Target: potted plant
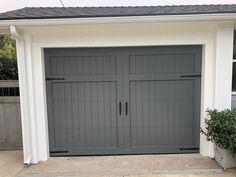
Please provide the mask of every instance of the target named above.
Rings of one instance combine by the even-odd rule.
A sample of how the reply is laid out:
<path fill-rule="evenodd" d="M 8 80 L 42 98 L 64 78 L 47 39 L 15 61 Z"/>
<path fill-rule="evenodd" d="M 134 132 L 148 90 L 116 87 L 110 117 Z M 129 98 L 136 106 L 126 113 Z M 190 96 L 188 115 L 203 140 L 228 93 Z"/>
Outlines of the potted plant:
<path fill-rule="evenodd" d="M 226 109 L 222 111 L 218 111 L 215 109 L 211 110 L 210 108 L 206 111 L 209 118 L 205 119 L 206 128 L 205 129 L 201 129 L 201 132 L 205 135 L 206 135 L 207 140 L 212 142 L 215 143 L 215 160 L 224 168 L 229 168 L 236 167 L 236 110 L 232 110 Z"/>

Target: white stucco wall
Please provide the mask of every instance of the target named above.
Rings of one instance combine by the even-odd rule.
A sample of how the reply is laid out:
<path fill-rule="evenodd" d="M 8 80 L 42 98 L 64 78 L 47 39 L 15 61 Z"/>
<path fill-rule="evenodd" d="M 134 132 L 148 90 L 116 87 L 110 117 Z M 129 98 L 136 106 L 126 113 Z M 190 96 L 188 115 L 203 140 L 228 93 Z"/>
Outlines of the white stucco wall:
<path fill-rule="evenodd" d="M 22 101 L 22 116 L 24 144 L 24 158 L 26 163 L 30 159 L 32 163 L 36 163 L 40 161 L 47 160 L 49 156 L 46 97 L 45 86 L 44 67 L 43 48 L 50 47 L 102 47 L 131 46 L 148 46 L 171 45 L 203 45 L 202 70 L 201 115 L 201 127 L 204 128 L 205 109 L 210 108 L 217 108 L 219 109 L 230 108 L 231 91 L 231 87 L 233 32 L 233 22 L 228 21 L 222 22 L 213 21 L 215 22 L 194 22 L 165 22 L 119 23 L 87 24 L 60 26 L 46 26 L 24 27 L 18 26 L 19 32 L 23 35 L 25 43 L 25 57 L 24 59 L 22 53 L 18 53 L 20 81 Z M 205 156 L 214 157 L 214 151 L 213 144 L 206 141 L 202 134 L 200 140 L 200 153 Z M 20 41 L 16 44 L 21 45 Z M 18 46 L 19 51 L 22 47 Z"/>

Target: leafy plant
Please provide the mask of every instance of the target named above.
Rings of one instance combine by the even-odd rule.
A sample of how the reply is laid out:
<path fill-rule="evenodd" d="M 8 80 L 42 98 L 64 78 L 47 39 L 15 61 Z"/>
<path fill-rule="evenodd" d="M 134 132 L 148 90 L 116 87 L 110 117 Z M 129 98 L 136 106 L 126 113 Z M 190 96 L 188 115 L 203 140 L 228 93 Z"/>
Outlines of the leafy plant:
<path fill-rule="evenodd" d="M 0 35 L 0 80 L 16 80 L 18 79 L 17 62 L 16 55 L 16 51 L 15 40 L 9 35 Z"/>
<path fill-rule="evenodd" d="M 201 133 L 205 134 L 207 138 L 207 140 L 213 142 L 221 148 L 229 150 L 232 154 L 236 154 L 236 110 L 232 110 L 226 109 L 222 111 L 217 111 L 216 109 L 210 110 L 212 109 L 207 109 L 207 114 L 209 117 L 209 119 L 205 119 L 206 128 L 205 132 L 202 128 Z"/>

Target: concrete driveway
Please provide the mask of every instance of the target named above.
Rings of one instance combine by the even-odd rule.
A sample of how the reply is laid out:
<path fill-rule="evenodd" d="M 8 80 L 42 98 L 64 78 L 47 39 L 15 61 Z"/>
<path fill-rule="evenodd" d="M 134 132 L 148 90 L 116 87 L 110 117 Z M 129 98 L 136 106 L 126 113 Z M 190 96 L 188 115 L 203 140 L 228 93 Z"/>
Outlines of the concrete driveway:
<path fill-rule="evenodd" d="M 18 175 L 23 169 L 24 167 L 22 159 L 23 159 L 23 152 L 21 151 L 0 151 L 0 177 L 14 177 Z"/>
<path fill-rule="evenodd" d="M 185 161 L 183 163 L 186 167 L 186 169 L 176 170 L 158 171 L 162 174 L 153 174 L 152 170 L 149 174 L 146 170 L 145 174 L 140 173 L 140 168 L 139 173 L 133 174 L 119 175 L 119 170 L 122 170 L 122 166 L 127 168 L 132 167 L 136 172 L 139 167 L 139 159 L 143 159 L 144 169 L 153 168 L 154 162 L 153 163 L 154 158 L 158 158 L 163 161 L 168 155 L 162 155 L 161 157 L 157 155 L 153 156 L 117 156 L 79 157 L 74 157 L 68 158 L 64 157 L 58 158 L 50 158 L 50 160 L 46 162 L 43 162 L 37 165 L 32 165 L 28 167 L 23 167 L 23 157 L 21 151 L 0 151 L 0 177 L 17 177 L 15 176 L 24 177 L 54 177 L 81 176 L 86 177 L 90 176 L 97 177 L 105 176 L 128 177 L 236 177 L 236 169 L 233 169 L 222 172 L 207 171 L 207 170 L 190 172 L 191 170 L 187 171 L 188 167 L 186 163 L 191 166 L 192 165 L 187 157 L 192 157 L 190 156 L 178 156 L 181 160 L 176 162 L 177 158 L 175 159 L 170 154 L 168 158 L 172 157 L 172 158 L 173 162 L 167 161 L 169 167 L 175 165 L 181 161 Z M 117 173 L 108 173 L 100 171 L 102 173 L 95 173 L 94 169 L 98 170 L 100 168 L 106 165 L 106 163 L 111 163 L 110 167 L 106 168 Z M 205 161 L 204 165 L 209 167 L 211 166 L 215 168 L 215 162 Z M 201 159 L 196 155 L 194 155 L 195 159 L 192 161 L 195 161 L 197 166 L 195 167 L 200 167 L 198 163 Z M 79 169 L 87 170 L 89 169 L 92 173 L 88 174 L 84 173 L 83 175 Z M 163 167 L 156 164 L 157 169 Z M 151 163 L 147 164 L 148 158 Z M 89 166 L 93 164 L 95 166 Z M 182 159 L 185 157 L 185 160 Z M 87 167 L 85 167 L 87 163 Z M 136 162 L 132 161 L 135 160 Z M 203 173 L 196 173 L 201 172 Z"/>

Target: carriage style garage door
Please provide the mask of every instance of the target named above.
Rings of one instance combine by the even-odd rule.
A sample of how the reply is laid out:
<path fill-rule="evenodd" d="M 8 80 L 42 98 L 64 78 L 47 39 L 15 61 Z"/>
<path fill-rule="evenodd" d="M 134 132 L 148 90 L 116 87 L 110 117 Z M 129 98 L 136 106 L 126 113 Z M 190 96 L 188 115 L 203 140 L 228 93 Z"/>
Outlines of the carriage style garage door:
<path fill-rule="evenodd" d="M 45 49 L 45 65 L 46 73 L 50 151 L 52 156 L 71 155 L 114 154 L 170 153 L 199 152 L 200 105 L 201 63 L 201 46 L 164 46 L 162 47 L 137 47 L 115 48 L 69 48 Z"/>

